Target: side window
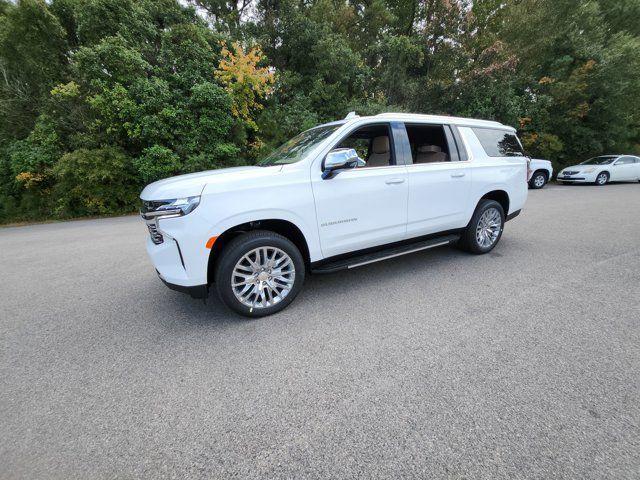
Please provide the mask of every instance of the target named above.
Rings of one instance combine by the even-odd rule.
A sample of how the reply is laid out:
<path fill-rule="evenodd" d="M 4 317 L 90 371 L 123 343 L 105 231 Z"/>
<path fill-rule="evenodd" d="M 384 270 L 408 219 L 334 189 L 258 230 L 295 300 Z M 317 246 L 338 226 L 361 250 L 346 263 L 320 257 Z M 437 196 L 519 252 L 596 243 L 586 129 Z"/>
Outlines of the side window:
<path fill-rule="evenodd" d="M 352 148 L 356 150 L 360 158 L 366 162 L 366 166 L 359 168 L 388 166 L 396 164 L 393 149 L 393 139 L 389 124 L 376 124 L 372 125 L 367 125 L 352 132 L 338 144 L 334 148 Z"/>
<path fill-rule="evenodd" d="M 450 131 L 445 131 L 445 127 L 441 125 L 411 124 L 405 124 L 406 129 L 411 149 L 412 158 L 414 164 L 448 162 L 453 160 L 457 160 L 457 150 L 455 150 L 455 146 L 451 145 L 447 138 L 454 140 Z"/>
<path fill-rule="evenodd" d="M 524 156 L 524 152 L 520 143 L 516 135 L 510 132 L 502 130 L 486 128 L 477 128 L 471 128 L 480 142 L 487 155 L 491 157 L 499 157 Z"/>
<path fill-rule="evenodd" d="M 620 157 L 615 163 L 618 165 L 627 164 L 631 164 L 635 163 L 635 159 L 632 157 L 626 156 L 624 157 Z"/>

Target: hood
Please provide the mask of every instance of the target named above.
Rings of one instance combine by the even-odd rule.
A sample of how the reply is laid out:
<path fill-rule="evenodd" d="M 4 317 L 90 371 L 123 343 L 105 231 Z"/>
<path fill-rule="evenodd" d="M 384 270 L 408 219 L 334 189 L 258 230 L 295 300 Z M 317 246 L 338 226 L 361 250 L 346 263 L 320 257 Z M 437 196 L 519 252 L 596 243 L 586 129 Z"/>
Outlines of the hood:
<path fill-rule="evenodd" d="M 160 180 L 146 186 L 140 194 L 141 200 L 161 200 L 201 195 L 205 185 L 214 181 L 219 182 L 234 181 L 253 178 L 267 174 L 272 174 L 274 170 L 281 171 L 281 166 L 273 167 L 244 166 L 205 171 L 196 173 L 181 175 Z"/>

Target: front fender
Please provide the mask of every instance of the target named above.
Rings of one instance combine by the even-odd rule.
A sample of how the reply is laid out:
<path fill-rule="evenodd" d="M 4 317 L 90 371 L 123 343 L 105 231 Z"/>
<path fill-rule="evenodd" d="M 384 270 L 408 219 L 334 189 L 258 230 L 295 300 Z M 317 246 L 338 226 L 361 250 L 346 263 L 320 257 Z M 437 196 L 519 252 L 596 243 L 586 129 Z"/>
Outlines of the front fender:
<path fill-rule="evenodd" d="M 311 262 L 321 259 L 321 253 L 318 239 L 317 230 L 314 225 L 311 225 L 299 215 L 292 211 L 281 209 L 266 208 L 252 211 L 239 213 L 226 217 L 215 224 L 210 230 L 209 237 L 217 237 L 229 230 L 240 225 L 252 222 L 271 220 L 282 220 L 294 224 L 302 233 L 308 246 Z M 315 221 L 315 211 L 313 218 Z"/>

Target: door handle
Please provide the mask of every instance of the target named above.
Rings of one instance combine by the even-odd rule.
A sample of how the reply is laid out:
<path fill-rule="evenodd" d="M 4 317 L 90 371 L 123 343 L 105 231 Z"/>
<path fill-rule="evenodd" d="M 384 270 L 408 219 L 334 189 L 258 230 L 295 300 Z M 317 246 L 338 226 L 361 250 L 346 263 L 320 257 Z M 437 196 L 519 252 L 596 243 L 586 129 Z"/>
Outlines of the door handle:
<path fill-rule="evenodd" d="M 404 182 L 406 180 L 403 178 L 390 178 L 385 181 L 385 183 L 389 185 L 394 184 L 399 184 Z"/>
<path fill-rule="evenodd" d="M 453 178 L 457 178 L 464 177 L 465 175 L 465 173 L 463 172 L 459 173 L 452 173 L 451 176 Z"/>

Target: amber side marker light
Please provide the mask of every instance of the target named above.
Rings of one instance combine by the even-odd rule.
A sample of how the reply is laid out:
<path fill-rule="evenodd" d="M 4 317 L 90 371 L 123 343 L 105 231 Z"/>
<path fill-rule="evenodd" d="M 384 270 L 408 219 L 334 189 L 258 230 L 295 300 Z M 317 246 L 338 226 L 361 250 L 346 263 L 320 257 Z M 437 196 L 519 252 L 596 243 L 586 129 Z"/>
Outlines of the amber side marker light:
<path fill-rule="evenodd" d="M 206 247 L 207 249 L 211 249 L 213 246 L 218 237 L 216 236 L 212 237 L 206 242 Z"/>

